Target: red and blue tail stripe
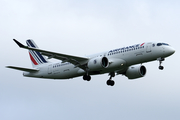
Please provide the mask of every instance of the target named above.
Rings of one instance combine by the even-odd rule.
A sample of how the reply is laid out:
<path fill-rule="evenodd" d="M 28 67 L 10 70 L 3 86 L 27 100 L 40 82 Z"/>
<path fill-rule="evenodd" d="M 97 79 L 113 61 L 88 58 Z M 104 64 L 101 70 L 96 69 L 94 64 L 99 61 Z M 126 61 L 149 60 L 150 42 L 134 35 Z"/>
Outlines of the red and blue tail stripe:
<path fill-rule="evenodd" d="M 38 65 L 38 64 L 34 58 L 32 56 L 30 52 L 29 51 L 30 58 L 34 65 Z"/>
<path fill-rule="evenodd" d="M 42 63 L 47 63 L 47 60 L 42 56 L 40 52 L 35 51 L 31 50 L 29 50 L 29 52 L 30 58 L 33 64 L 35 65 L 44 64 Z M 29 47 L 38 48 L 38 47 L 34 42 L 33 40 L 27 40 L 26 42 Z"/>

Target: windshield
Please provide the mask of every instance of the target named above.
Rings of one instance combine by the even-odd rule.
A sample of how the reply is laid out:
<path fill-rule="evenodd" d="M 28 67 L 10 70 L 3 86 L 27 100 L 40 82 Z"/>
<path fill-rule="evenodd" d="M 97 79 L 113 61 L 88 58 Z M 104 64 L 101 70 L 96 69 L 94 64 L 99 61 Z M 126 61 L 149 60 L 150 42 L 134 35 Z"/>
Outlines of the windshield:
<path fill-rule="evenodd" d="M 169 44 L 165 43 L 157 43 L 157 46 L 161 46 L 164 45 L 169 46 Z"/>
<path fill-rule="evenodd" d="M 162 45 L 164 45 L 168 46 L 170 45 L 166 43 L 162 43 Z"/>
<path fill-rule="evenodd" d="M 161 46 L 163 44 L 161 43 L 157 43 L 157 46 Z"/>

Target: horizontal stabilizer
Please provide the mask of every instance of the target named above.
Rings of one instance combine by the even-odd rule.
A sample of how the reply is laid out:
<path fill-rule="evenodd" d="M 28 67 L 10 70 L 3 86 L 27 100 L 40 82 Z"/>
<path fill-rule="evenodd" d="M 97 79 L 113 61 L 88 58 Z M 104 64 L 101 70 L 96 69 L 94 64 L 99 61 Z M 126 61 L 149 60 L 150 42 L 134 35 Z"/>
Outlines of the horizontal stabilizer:
<path fill-rule="evenodd" d="M 27 72 L 36 72 L 40 70 L 37 69 L 25 68 L 12 66 L 5 66 L 8 68 L 14 69 Z"/>

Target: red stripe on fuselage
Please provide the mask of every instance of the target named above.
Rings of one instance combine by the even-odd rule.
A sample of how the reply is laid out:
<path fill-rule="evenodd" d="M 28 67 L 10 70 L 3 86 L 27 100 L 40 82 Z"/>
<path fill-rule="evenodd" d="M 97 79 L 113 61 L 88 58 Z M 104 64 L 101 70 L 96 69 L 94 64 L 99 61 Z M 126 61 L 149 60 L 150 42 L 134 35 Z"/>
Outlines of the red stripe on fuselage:
<path fill-rule="evenodd" d="M 34 65 L 38 65 L 38 64 L 35 60 L 30 53 L 29 53 L 31 61 L 32 61 Z"/>
<path fill-rule="evenodd" d="M 139 46 L 142 46 L 146 43 L 144 43 Z"/>

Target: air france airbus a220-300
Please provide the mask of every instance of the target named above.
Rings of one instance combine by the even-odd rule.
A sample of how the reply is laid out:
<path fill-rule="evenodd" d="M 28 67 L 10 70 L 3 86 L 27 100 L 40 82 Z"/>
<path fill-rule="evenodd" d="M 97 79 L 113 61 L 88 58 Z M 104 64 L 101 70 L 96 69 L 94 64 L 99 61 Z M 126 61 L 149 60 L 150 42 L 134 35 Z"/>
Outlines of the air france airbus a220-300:
<path fill-rule="evenodd" d="M 76 77 L 83 76 L 83 79 L 89 81 L 91 80 L 91 75 L 96 75 L 100 74 L 109 73 L 110 78 L 106 82 L 108 86 L 112 86 L 116 83 L 111 79 L 117 75 L 121 74 L 124 75 L 130 79 L 136 79 L 145 76 L 146 72 L 146 67 L 141 64 L 143 63 L 158 60 L 159 62 L 159 69 L 162 70 L 165 68 L 160 64 L 165 60 L 165 58 L 171 55 L 175 52 L 175 49 L 170 46 L 169 44 L 160 42 L 148 42 L 120 48 L 111 50 L 97 54 L 86 57 L 82 57 L 53 52 L 45 50 L 39 49 L 33 40 L 30 39 L 26 41 L 27 46 L 26 46 L 14 39 L 13 39 L 17 44 L 21 48 L 28 49 L 33 68 L 27 68 L 11 66 L 6 66 L 9 68 L 24 71 L 23 75 L 27 77 L 43 78 L 52 79 L 68 79 Z M 53 63 L 48 60 L 52 58 L 60 60 L 61 61 L 57 63 Z"/>

